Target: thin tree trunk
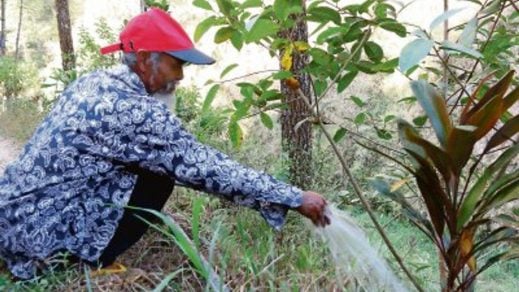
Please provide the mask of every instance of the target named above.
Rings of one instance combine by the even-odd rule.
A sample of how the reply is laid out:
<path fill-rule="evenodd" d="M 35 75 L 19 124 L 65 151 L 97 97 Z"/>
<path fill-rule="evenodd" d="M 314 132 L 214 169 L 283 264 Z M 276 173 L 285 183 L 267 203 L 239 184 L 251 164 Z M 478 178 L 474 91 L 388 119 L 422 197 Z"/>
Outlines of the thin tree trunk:
<path fill-rule="evenodd" d="M 67 71 L 75 69 L 75 58 L 74 53 L 73 42 L 71 32 L 71 24 L 70 20 L 69 11 L 68 0 L 55 0 L 55 6 L 57 14 L 57 20 L 61 51 L 62 61 L 63 70 Z"/>
<path fill-rule="evenodd" d="M 21 30 L 23 15 L 23 0 L 20 0 L 19 11 L 19 18 L 17 32 L 15 44 L 15 59 L 18 59 L 19 57 L 19 42 L 20 38 Z"/>
<path fill-rule="evenodd" d="M 301 188 L 305 189 L 311 184 L 313 175 L 312 170 L 312 125 L 310 121 L 303 121 L 311 116 L 309 109 L 303 100 L 301 100 L 296 91 L 288 87 L 286 83 L 282 81 L 281 86 L 281 91 L 284 96 L 284 101 L 288 107 L 281 113 L 282 135 L 282 143 L 284 151 L 288 153 L 289 161 L 290 179 L 291 183 Z M 308 62 L 308 55 L 298 53 L 294 49 L 291 71 L 299 82 L 301 91 L 309 98 L 311 95 L 311 83 L 310 76 L 301 72 Z M 300 18 L 295 26 L 289 30 L 281 32 L 282 36 L 292 41 L 308 41 L 308 29 L 306 20 Z M 303 9 L 305 10 L 305 0 L 301 0 Z"/>
<path fill-rule="evenodd" d="M 0 37 L 0 56 L 4 56 L 6 52 L 6 32 L 5 25 L 6 21 L 5 20 L 6 0 L 1 0 L 0 4 L 1 6 L 0 8 L 1 12 Z"/>

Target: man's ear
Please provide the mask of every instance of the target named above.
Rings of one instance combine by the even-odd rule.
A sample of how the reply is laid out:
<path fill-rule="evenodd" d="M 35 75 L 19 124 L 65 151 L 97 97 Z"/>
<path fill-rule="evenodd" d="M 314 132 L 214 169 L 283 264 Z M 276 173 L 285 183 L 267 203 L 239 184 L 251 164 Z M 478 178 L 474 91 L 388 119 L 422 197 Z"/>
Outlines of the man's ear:
<path fill-rule="evenodd" d="M 147 51 L 140 51 L 136 53 L 137 61 L 136 65 L 137 65 L 139 71 L 144 73 L 145 72 L 147 71 L 148 67 L 148 61 L 150 57 L 151 53 Z"/>

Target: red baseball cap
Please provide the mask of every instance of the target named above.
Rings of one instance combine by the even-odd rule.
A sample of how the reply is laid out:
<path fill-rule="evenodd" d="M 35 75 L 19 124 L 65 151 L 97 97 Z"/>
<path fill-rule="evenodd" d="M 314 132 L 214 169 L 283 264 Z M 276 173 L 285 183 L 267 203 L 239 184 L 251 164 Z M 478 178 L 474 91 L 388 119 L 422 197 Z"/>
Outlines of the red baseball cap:
<path fill-rule="evenodd" d="M 136 52 L 140 51 L 163 52 L 168 54 L 183 61 L 195 64 L 213 64 L 215 60 L 202 52 L 196 49 L 192 41 L 179 23 L 175 20 L 166 12 L 157 8 L 152 8 L 130 20 L 119 36 L 120 42 L 100 49 L 101 54 L 106 54 L 121 50 L 124 52 Z"/>

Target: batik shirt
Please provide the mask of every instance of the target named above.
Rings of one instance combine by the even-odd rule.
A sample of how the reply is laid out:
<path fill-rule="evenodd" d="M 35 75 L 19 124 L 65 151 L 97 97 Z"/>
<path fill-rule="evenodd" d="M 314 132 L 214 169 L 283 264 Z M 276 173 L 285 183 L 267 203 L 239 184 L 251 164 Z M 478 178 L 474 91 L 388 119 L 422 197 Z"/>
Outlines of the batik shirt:
<path fill-rule="evenodd" d="M 137 175 L 128 169 L 140 168 L 170 177 L 178 182 L 193 188 L 222 196 L 238 204 L 257 209 L 268 223 L 278 230 L 282 226 L 287 210 L 301 205 L 301 190 L 279 181 L 264 173 L 242 166 L 217 150 L 197 142 L 195 138 L 182 127 L 179 121 L 162 102 L 148 95 L 142 82 L 127 66 L 122 65 L 113 69 L 91 73 L 78 79 L 63 92 L 53 109 L 37 129 L 17 160 L 6 168 L 4 175 L 0 179 L 0 255 L 14 275 L 20 278 L 32 278 L 39 264 L 55 252 L 65 250 L 87 261 L 96 261 L 114 234 L 137 179 Z"/>

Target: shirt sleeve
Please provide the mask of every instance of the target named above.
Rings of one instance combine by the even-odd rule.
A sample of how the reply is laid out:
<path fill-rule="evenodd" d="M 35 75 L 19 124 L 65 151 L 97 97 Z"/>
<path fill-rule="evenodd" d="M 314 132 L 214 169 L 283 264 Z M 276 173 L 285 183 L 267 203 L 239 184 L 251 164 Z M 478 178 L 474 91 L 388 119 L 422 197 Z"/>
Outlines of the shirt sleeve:
<path fill-rule="evenodd" d="M 95 115 L 101 131 L 97 131 L 93 134 L 98 145 L 96 149 L 111 158 L 125 163 L 139 166 L 157 173 L 166 174 L 183 184 L 192 188 L 221 196 L 237 204 L 249 207 L 258 210 L 268 224 L 278 230 L 283 226 L 288 209 L 299 207 L 302 202 L 302 191 L 294 186 L 284 183 L 265 173 L 242 165 L 214 148 L 200 143 L 187 131 L 183 128 L 179 120 L 173 116 L 164 104 L 150 97 L 138 97 L 142 100 L 133 99 L 116 101 L 111 113 L 110 111 Z"/>

